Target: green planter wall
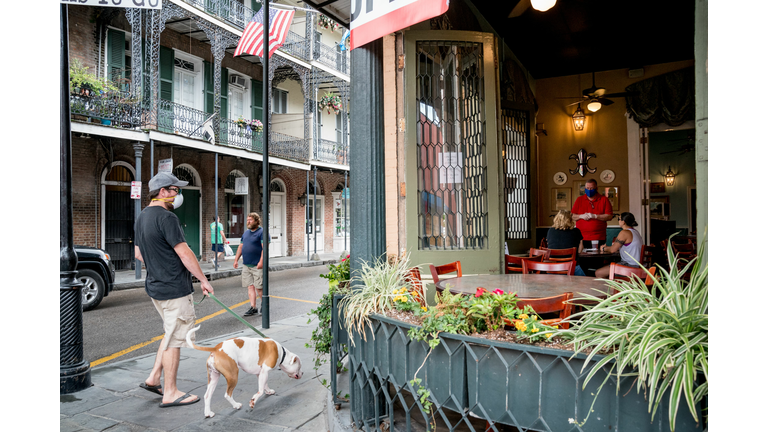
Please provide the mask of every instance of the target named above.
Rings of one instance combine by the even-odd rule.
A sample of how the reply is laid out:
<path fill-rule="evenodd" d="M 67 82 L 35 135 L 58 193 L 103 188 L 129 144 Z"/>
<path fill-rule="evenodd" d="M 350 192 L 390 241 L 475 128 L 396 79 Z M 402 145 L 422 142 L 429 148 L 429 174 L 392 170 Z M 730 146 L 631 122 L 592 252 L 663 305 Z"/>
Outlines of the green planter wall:
<path fill-rule="evenodd" d="M 623 378 L 618 396 L 614 377 L 603 388 L 587 422 L 582 428 L 568 422 L 571 418 L 583 420 L 589 410 L 597 389 L 608 371 L 606 367 L 592 379 L 586 389 L 582 390 L 584 379 L 591 369 L 580 372 L 586 356 L 581 354 L 570 360 L 572 352 L 443 333 L 438 347 L 432 352 L 418 375 L 423 384 L 430 392 L 437 418 L 446 418 L 442 413 L 447 409 L 460 414 L 462 419 L 448 428 L 470 428 L 468 417 L 480 417 L 492 422 L 514 426 L 523 431 L 669 431 L 666 399 L 651 422 L 643 392 L 638 394 L 633 385 L 634 378 Z M 412 342 L 407 335 L 411 325 L 374 314 L 371 318 L 372 328 L 366 328 L 366 341 L 358 334 L 353 334 L 354 346 L 350 346 L 350 387 L 352 421 L 362 430 L 374 430 L 386 416 L 394 423 L 394 401 L 405 401 L 404 393 L 416 394 L 416 390 L 409 383 L 430 349 L 425 342 Z M 703 427 L 694 421 L 683 401 L 678 414 L 676 430 L 680 432 L 701 431 Z M 406 422 L 410 423 L 411 412 L 406 412 Z M 428 416 L 421 412 L 426 423 Z"/>

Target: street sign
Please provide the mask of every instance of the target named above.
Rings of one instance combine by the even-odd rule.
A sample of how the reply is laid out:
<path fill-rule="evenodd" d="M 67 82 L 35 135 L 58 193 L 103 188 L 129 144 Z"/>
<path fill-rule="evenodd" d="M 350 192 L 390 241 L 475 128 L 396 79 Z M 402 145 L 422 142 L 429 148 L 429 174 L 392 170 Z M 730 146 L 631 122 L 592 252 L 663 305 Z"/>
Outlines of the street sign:
<path fill-rule="evenodd" d="M 162 9 L 162 4 L 161 0 L 60 0 L 60 3 L 70 5 L 80 5 L 93 6 L 112 7 L 135 8 L 148 9 L 154 9 L 158 10 Z"/>
<path fill-rule="evenodd" d="M 171 173 L 172 172 L 173 164 L 173 160 L 174 159 L 170 158 L 168 159 L 164 159 L 159 161 L 158 166 L 158 173 L 165 172 Z"/>
<path fill-rule="evenodd" d="M 238 195 L 248 195 L 248 177 L 237 177 L 235 180 L 235 194 Z"/>
<path fill-rule="evenodd" d="M 141 199 L 141 192 L 142 182 L 140 181 L 132 181 L 131 184 L 131 193 L 130 198 L 133 199 Z"/>

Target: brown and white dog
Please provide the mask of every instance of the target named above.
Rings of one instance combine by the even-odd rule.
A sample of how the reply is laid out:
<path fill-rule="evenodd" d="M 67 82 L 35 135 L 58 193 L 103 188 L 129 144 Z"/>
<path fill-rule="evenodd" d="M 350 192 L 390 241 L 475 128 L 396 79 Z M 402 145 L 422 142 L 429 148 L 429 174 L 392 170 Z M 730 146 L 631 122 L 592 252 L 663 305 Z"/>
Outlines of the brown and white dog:
<path fill-rule="evenodd" d="M 227 389 L 225 395 L 225 399 L 230 402 L 235 409 L 240 409 L 242 404 L 236 402 L 232 397 L 234 389 L 237 383 L 239 369 L 251 374 L 259 375 L 259 391 L 250 399 L 250 407 L 253 408 L 257 400 L 264 394 L 271 395 L 275 393 L 267 384 L 269 371 L 279 367 L 291 378 L 298 379 L 302 377 L 301 362 L 298 356 L 285 349 L 282 345 L 272 339 L 264 338 L 233 338 L 220 343 L 214 347 L 203 347 L 195 345 L 191 340 L 191 335 L 201 327 L 198 326 L 188 332 L 186 339 L 189 346 L 198 350 L 212 352 L 206 362 L 208 374 L 208 386 L 204 396 L 205 406 L 205 417 L 213 417 L 215 413 L 210 410 L 211 399 L 220 376 L 224 375 L 227 382 Z"/>

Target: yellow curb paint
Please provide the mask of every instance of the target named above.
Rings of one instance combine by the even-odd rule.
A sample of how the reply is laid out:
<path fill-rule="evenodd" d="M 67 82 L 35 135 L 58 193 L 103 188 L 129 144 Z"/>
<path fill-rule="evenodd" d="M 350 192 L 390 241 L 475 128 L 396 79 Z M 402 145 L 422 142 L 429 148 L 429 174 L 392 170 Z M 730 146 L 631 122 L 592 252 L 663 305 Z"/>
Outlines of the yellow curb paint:
<path fill-rule="evenodd" d="M 148 341 L 140 343 L 106 357 L 94 361 L 90 363 L 90 367 L 94 367 L 101 364 L 119 357 L 126 354 L 163 339 L 164 335 L 160 335 L 153 338 Z M 221 310 L 202 318 L 196 320 L 195 324 L 198 324 L 228 311 L 222 308 Z M 250 302 L 247 300 L 229 307 L 233 309 Z"/>
<path fill-rule="evenodd" d="M 314 304 L 319 304 L 319 302 L 305 300 L 289 298 L 281 297 L 270 295 L 270 298 L 274 298 L 288 300 L 294 301 L 303 302 Z"/>

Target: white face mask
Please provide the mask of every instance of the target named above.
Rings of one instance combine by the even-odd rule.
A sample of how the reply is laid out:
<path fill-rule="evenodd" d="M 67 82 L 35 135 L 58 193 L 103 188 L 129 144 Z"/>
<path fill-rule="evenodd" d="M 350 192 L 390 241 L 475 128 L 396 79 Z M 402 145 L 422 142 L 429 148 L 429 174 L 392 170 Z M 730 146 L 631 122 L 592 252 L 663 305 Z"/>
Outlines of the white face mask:
<path fill-rule="evenodd" d="M 183 196 L 180 191 L 176 196 L 172 198 L 173 200 L 173 209 L 177 209 L 182 206 L 184 200 Z M 160 201 L 167 202 L 172 199 L 170 198 L 165 198 L 161 199 L 157 198 L 152 200 L 153 201 Z"/>

